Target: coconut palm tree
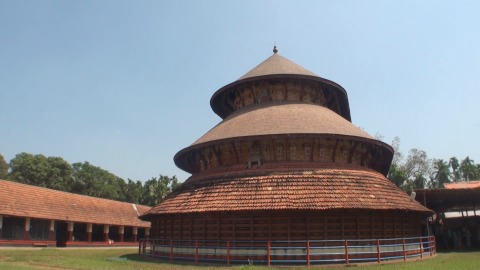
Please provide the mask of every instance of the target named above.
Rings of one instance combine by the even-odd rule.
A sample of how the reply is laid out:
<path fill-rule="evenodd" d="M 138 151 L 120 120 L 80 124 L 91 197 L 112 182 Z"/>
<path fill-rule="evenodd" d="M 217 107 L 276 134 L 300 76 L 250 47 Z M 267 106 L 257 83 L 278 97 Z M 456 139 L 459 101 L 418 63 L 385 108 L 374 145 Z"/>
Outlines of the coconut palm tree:
<path fill-rule="evenodd" d="M 454 182 L 458 182 L 461 178 L 460 172 L 459 170 L 460 164 L 457 158 L 455 157 L 451 157 L 449 161 L 449 164 L 452 169 L 453 173 L 452 176 L 453 176 L 453 180 Z"/>
<path fill-rule="evenodd" d="M 450 167 L 448 163 L 442 159 L 435 159 L 433 163 L 434 167 L 434 173 L 435 187 L 439 188 L 443 187 L 444 182 L 445 183 L 449 183 L 450 182 L 451 174 L 449 167 Z"/>

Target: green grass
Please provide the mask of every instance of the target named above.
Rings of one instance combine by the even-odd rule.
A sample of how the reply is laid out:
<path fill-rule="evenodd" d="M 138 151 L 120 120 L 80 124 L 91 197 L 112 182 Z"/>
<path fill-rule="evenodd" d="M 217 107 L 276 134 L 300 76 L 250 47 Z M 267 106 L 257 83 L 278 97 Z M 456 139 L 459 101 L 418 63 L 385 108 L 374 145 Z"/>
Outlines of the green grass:
<path fill-rule="evenodd" d="M 14 249 L 0 248 L 0 269 L 5 270 L 55 269 L 59 270 L 66 269 L 80 269 L 84 270 L 91 269 L 117 269 L 121 270 L 160 269 L 185 270 L 190 269 L 199 269 L 203 270 L 212 269 L 220 270 L 225 269 L 247 269 L 252 270 L 273 269 L 265 266 L 250 266 L 246 265 L 229 267 L 198 265 L 172 264 L 149 260 L 145 260 L 139 257 L 136 249 L 89 249 L 85 248 L 81 249 L 65 248 L 67 249 L 45 248 L 41 249 L 37 248 Z M 446 269 L 450 270 L 459 269 L 480 269 L 480 251 L 472 252 L 460 252 L 440 253 L 431 259 L 404 262 L 400 261 L 393 263 L 361 265 L 335 266 L 331 266 L 335 269 L 352 269 L 356 270 L 367 269 L 378 270 L 403 269 L 407 270 L 422 269 Z M 307 267 L 277 267 L 282 270 L 291 269 L 299 270 Z M 327 267 L 311 267 L 316 268 L 324 269 Z"/>

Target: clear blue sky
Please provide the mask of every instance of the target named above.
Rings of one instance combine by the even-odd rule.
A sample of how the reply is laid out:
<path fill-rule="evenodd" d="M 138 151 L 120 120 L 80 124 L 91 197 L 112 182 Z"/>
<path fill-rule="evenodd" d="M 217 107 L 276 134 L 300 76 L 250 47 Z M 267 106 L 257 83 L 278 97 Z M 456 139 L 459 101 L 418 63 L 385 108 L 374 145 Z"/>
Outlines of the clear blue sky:
<path fill-rule="evenodd" d="M 353 123 L 373 135 L 380 133 L 389 144 L 395 136 L 400 137 L 404 156 L 412 148 L 424 149 L 430 158 L 469 157 L 480 164 L 480 93 L 480 1 L 153 1 L 14 1 L 0 0 L 0 152 L 8 161 L 21 152 L 63 157 L 70 163 L 88 161 L 123 178 L 143 181 L 160 174 L 178 177 L 184 181 L 189 175 L 174 166 L 173 157 L 176 152 L 189 145 L 220 121 L 209 106 L 210 97 L 219 88 L 237 79 L 272 54 L 272 48 L 275 41 L 280 54 L 321 76 L 339 83 L 347 90 Z"/>

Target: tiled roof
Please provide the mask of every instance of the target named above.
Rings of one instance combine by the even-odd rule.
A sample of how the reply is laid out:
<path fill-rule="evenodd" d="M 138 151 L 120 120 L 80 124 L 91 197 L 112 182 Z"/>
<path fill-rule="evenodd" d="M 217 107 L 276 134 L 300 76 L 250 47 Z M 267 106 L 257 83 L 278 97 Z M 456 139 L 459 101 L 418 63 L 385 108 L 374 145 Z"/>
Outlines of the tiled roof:
<path fill-rule="evenodd" d="M 373 139 L 370 135 L 347 120 L 327 108 L 318 105 L 299 103 L 284 103 L 275 104 L 267 103 L 252 105 L 232 114 L 225 119 L 192 144 L 193 145 L 229 138 L 236 138 L 248 136 L 270 135 L 283 134 L 332 134 L 343 135 Z"/>
<path fill-rule="evenodd" d="M 286 75 L 284 74 L 293 75 L 305 75 L 319 77 L 316 74 L 300 66 L 288 59 L 276 53 L 271 56 L 237 80 L 240 80 L 261 76 L 270 75 Z"/>
<path fill-rule="evenodd" d="M 464 182 L 448 183 L 444 183 L 444 188 L 447 189 L 469 189 L 480 188 L 480 181 L 470 181 L 468 182 Z"/>
<path fill-rule="evenodd" d="M 142 227 L 150 227 L 150 222 L 146 222 L 138 219 L 138 216 L 148 211 L 150 207 L 86 196 L 48 189 L 4 180 L 0 180 L 0 215 L 6 215 L 44 219 L 55 220 L 100 224 L 133 226 Z"/>
<path fill-rule="evenodd" d="M 148 219 L 148 215 L 161 214 L 228 211 L 263 210 L 321 210 L 344 209 L 385 210 L 397 210 L 414 211 L 425 215 L 432 214 L 431 210 L 424 207 L 415 200 L 411 200 L 407 194 L 398 188 L 380 173 L 360 168 L 351 169 L 345 168 L 315 168 L 311 170 L 292 167 L 276 167 L 261 169 L 253 169 L 247 172 L 239 168 L 237 172 L 233 170 L 207 175 L 198 174 L 191 177 L 183 184 L 179 190 L 168 196 L 159 204 L 146 213 L 143 217 Z"/>

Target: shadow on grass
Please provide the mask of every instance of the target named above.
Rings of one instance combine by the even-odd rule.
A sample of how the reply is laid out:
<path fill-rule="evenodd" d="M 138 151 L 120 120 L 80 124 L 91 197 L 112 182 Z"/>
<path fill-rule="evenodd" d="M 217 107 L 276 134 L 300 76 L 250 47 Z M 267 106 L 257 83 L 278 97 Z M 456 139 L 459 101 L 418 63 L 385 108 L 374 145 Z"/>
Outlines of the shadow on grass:
<path fill-rule="evenodd" d="M 480 252 L 480 247 L 474 247 L 476 248 L 460 249 L 447 249 L 437 250 L 438 255 L 439 254 L 458 253 L 473 253 Z"/>
<path fill-rule="evenodd" d="M 191 261 L 180 261 L 170 262 L 169 260 L 165 259 L 153 259 L 148 257 L 144 257 L 146 258 L 140 256 L 136 253 L 131 253 L 133 254 L 127 254 L 119 256 L 120 258 L 124 258 L 130 261 L 146 263 L 155 264 L 166 264 L 174 266 L 176 265 L 181 266 L 189 266 L 195 268 L 205 267 L 210 269 L 211 268 L 223 268 L 227 265 L 216 264 L 200 263 L 196 264 L 195 262 Z"/>

